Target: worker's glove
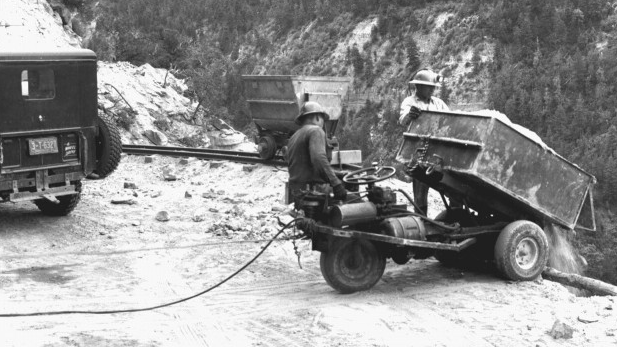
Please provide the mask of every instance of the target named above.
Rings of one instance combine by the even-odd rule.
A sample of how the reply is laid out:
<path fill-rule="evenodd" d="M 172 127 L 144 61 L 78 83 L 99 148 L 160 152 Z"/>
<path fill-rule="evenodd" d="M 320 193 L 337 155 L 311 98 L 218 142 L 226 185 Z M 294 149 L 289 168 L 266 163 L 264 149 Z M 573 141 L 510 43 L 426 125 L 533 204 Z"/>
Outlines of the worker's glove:
<path fill-rule="evenodd" d="M 339 184 L 333 187 L 334 198 L 337 200 L 345 200 L 347 196 L 347 192 L 342 183 Z"/>
<path fill-rule="evenodd" d="M 421 111 L 418 107 L 414 106 L 412 106 L 408 114 L 411 120 L 413 120 L 417 119 L 420 115 Z"/>

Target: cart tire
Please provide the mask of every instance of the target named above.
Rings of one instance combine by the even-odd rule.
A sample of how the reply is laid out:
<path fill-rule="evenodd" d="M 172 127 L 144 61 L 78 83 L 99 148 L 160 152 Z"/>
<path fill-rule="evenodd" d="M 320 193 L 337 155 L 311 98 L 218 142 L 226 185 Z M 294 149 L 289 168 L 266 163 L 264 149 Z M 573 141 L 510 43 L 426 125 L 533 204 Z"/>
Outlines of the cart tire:
<path fill-rule="evenodd" d="M 121 158 L 122 148 L 122 144 L 119 131 L 113 120 L 108 116 L 104 114 L 100 114 L 97 118 L 96 124 L 98 128 L 98 134 L 95 139 L 96 159 L 96 166 L 94 172 L 100 178 L 104 178 L 110 175 L 118 166 Z"/>
<path fill-rule="evenodd" d="M 470 250 L 466 249 L 460 252 L 444 250 L 435 250 L 434 257 L 442 264 L 449 267 L 463 267 L 467 265 L 470 260 L 466 253 L 469 254 Z M 476 224 L 471 215 L 465 209 L 453 209 L 449 210 L 445 210 L 439 213 L 434 219 L 436 221 L 451 223 L 458 223 L 464 227 L 475 226 Z"/>
<path fill-rule="evenodd" d="M 280 151 L 281 155 L 285 161 L 288 161 L 288 157 L 287 159 L 288 153 L 288 146 L 283 146 Z"/>
<path fill-rule="evenodd" d="M 261 158 L 265 160 L 270 160 L 274 158 L 276 153 L 277 147 L 276 142 L 273 136 L 269 135 L 264 135 L 259 138 L 258 145 L 258 151 Z"/>
<path fill-rule="evenodd" d="M 508 224 L 500 233 L 496 243 L 494 253 L 497 269 L 507 278 L 511 280 L 523 281 L 532 280 L 538 277 L 544 269 L 547 263 L 548 257 L 548 241 L 546 235 L 540 227 L 532 222 L 524 220 L 520 220 Z"/>
<path fill-rule="evenodd" d="M 385 269 L 386 259 L 372 242 L 362 239 L 336 238 L 327 251 L 321 253 L 320 266 L 323 277 L 330 286 L 342 294 L 346 294 L 369 289 L 375 285 L 383 275 Z"/>
<path fill-rule="evenodd" d="M 39 209 L 43 214 L 50 216 L 66 216 L 75 209 L 81 198 L 81 182 L 79 181 L 73 182 L 76 188 L 77 194 L 68 195 L 62 196 L 57 197 L 60 203 L 56 204 L 46 199 L 40 199 L 34 200 L 34 203 Z"/>

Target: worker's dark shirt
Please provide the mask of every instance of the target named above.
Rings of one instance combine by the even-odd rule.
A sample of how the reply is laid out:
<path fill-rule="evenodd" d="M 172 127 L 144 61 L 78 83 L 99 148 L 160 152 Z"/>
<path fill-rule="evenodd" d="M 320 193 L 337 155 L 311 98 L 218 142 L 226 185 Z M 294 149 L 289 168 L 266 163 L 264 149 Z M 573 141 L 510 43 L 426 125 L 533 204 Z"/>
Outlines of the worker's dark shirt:
<path fill-rule="evenodd" d="M 289 172 L 289 183 L 292 190 L 300 187 L 304 188 L 307 183 L 329 183 L 332 187 L 342 183 L 336 176 L 331 166 L 326 154 L 326 136 L 324 130 L 316 125 L 304 125 L 289 139 L 287 156 Z"/>

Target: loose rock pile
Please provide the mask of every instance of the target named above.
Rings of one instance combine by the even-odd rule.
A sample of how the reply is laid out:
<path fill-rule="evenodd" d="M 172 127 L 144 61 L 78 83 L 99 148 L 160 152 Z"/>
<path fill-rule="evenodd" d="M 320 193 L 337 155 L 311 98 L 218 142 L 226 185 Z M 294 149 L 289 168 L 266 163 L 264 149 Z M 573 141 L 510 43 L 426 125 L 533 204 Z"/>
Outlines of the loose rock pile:
<path fill-rule="evenodd" d="M 120 126 L 123 143 L 137 144 L 170 145 L 187 145 L 191 147 L 203 147 L 230 148 L 251 151 L 256 151 L 255 145 L 247 142 L 247 137 L 224 122 L 209 115 L 201 109 L 195 112 L 197 105 L 184 95 L 188 89 L 184 81 L 175 77 L 169 70 L 151 67 L 148 63 L 138 67 L 126 62 L 109 63 L 98 62 L 98 96 L 99 110 L 113 117 Z"/>

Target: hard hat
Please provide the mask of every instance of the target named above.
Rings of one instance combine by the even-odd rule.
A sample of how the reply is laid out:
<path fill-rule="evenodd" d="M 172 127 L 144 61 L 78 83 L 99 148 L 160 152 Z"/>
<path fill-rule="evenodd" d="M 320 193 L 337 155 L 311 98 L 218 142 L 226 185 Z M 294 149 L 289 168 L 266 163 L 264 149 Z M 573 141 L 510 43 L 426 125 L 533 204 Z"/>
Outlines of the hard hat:
<path fill-rule="evenodd" d="M 408 84 L 419 84 L 433 86 L 439 86 L 440 81 L 442 76 L 437 74 L 429 69 L 421 69 L 415 74 L 413 78 Z"/>
<path fill-rule="evenodd" d="M 295 123 L 301 126 L 303 117 L 312 114 L 322 114 L 325 121 L 328 121 L 330 117 L 319 103 L 312 101 L 306 101 L 302 106 L 298 115 L 295 119 Z"/>

